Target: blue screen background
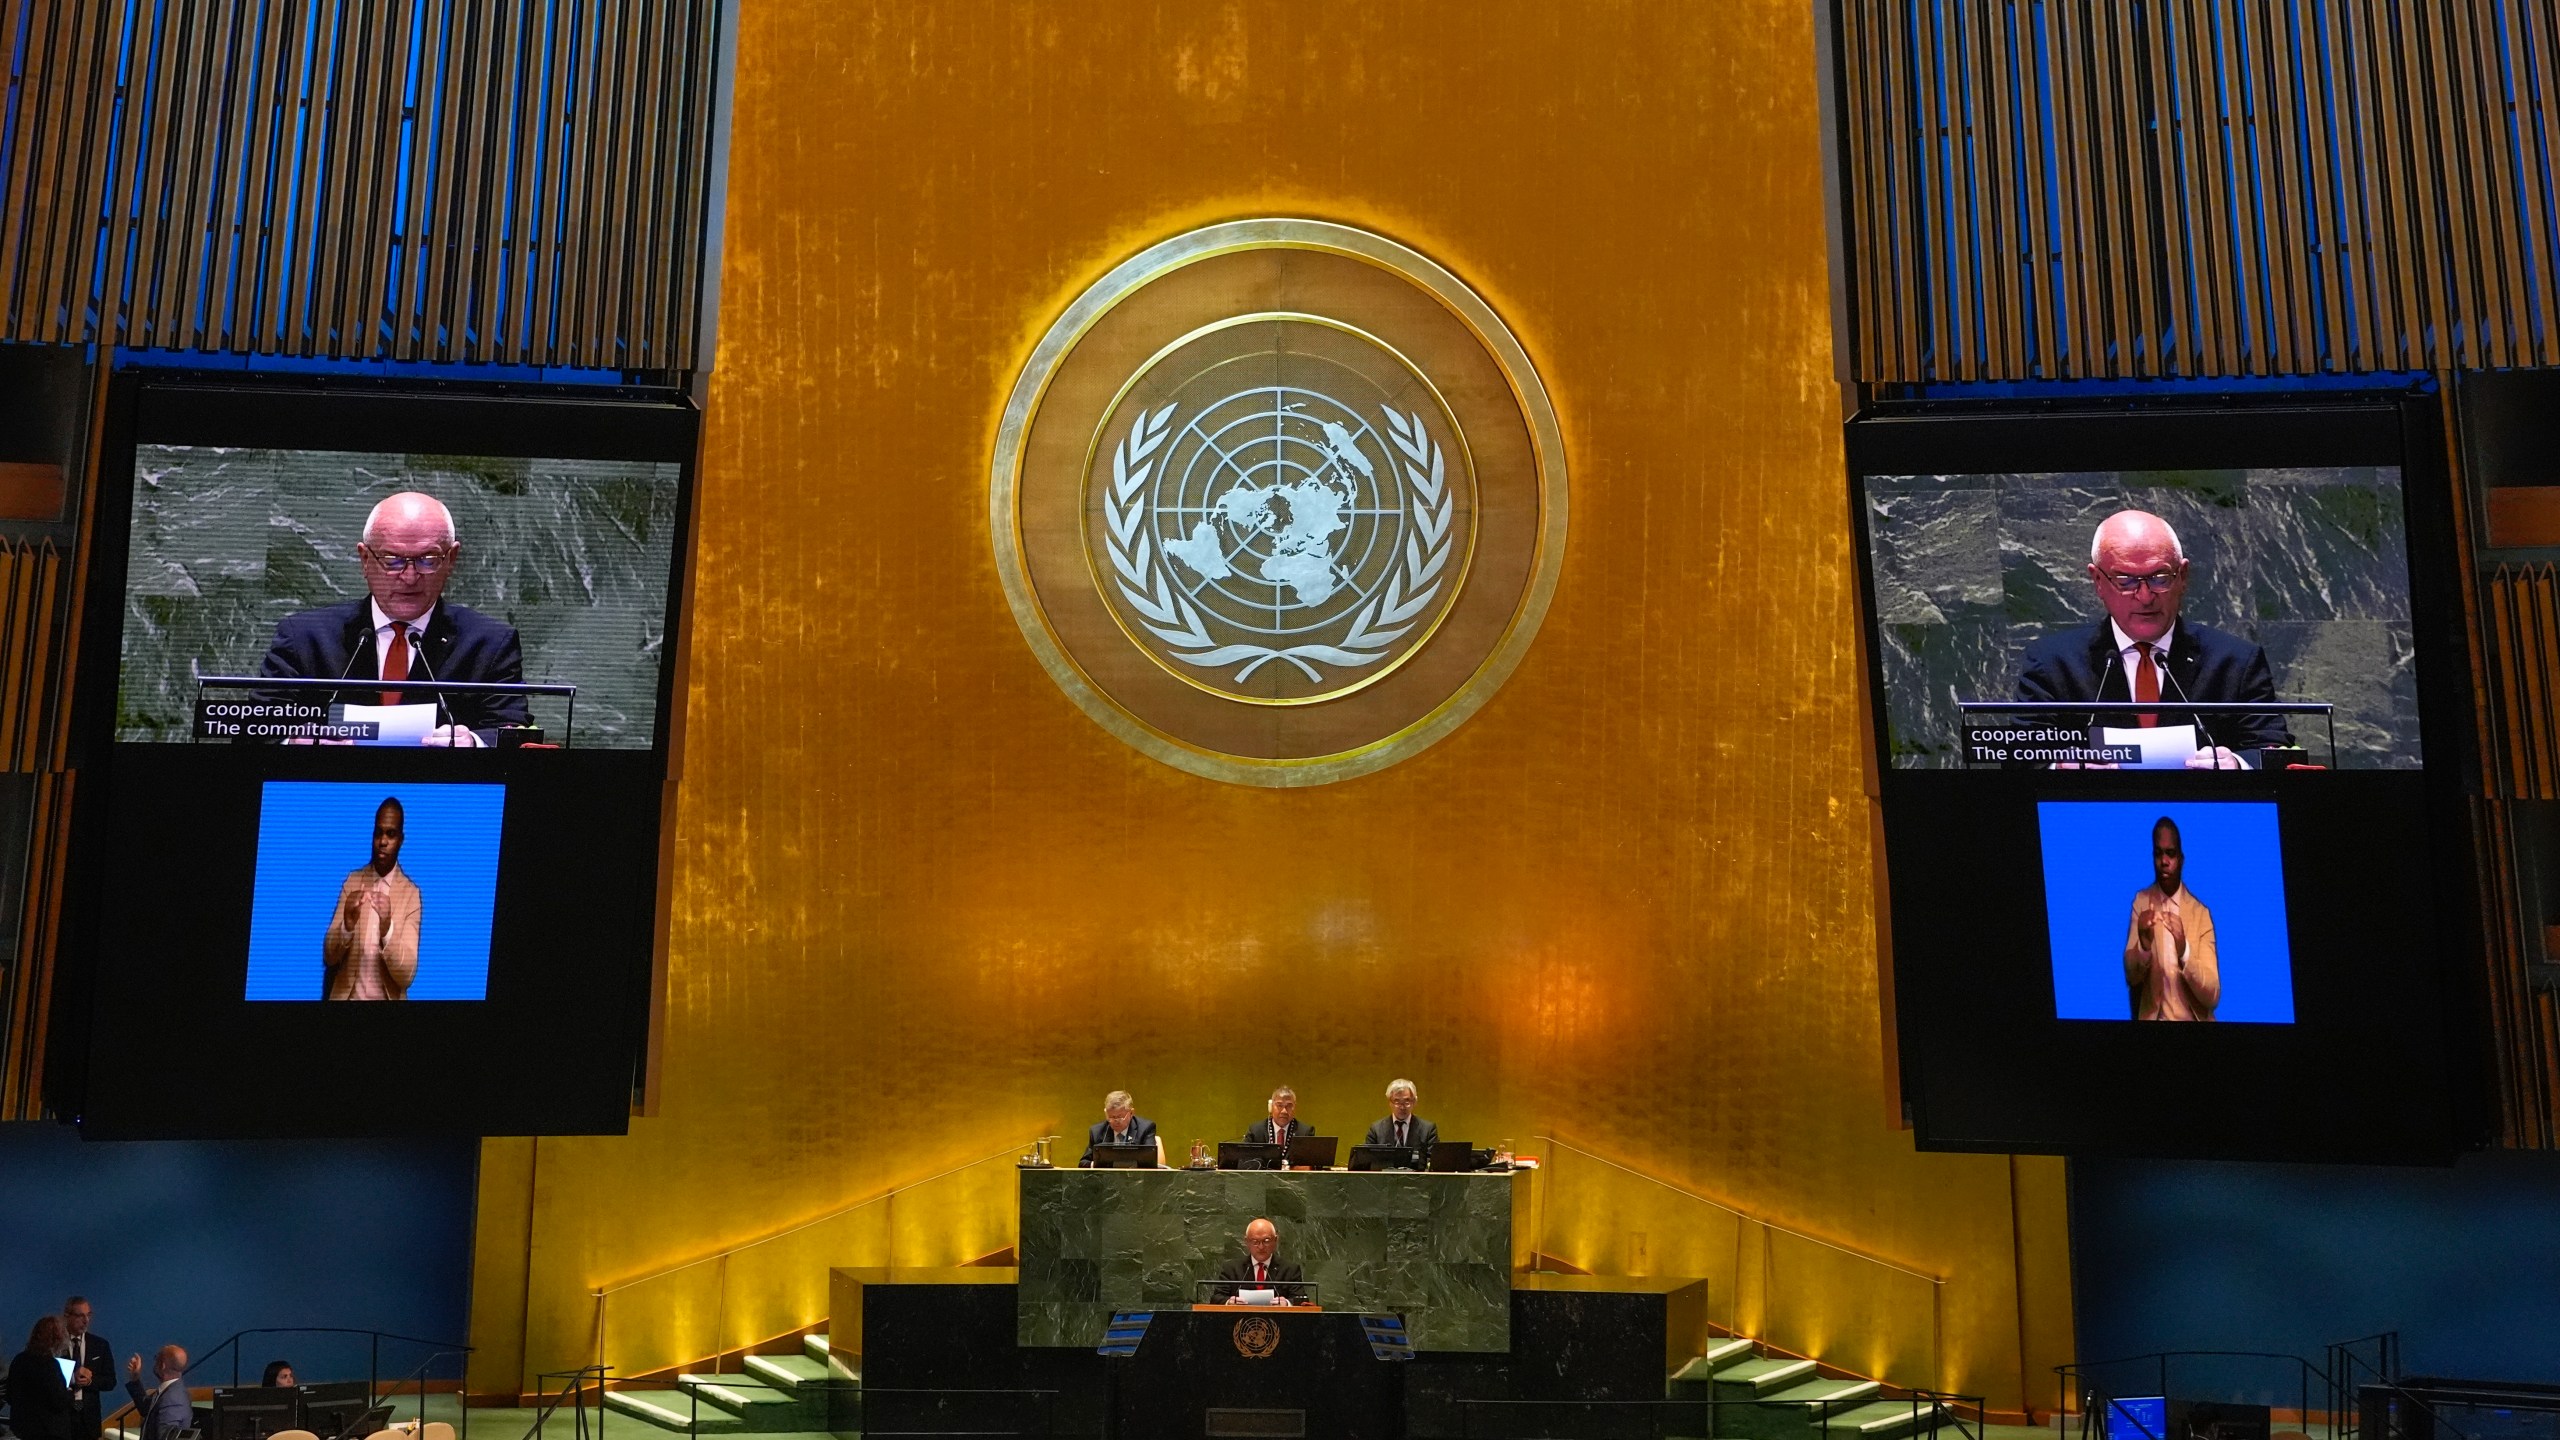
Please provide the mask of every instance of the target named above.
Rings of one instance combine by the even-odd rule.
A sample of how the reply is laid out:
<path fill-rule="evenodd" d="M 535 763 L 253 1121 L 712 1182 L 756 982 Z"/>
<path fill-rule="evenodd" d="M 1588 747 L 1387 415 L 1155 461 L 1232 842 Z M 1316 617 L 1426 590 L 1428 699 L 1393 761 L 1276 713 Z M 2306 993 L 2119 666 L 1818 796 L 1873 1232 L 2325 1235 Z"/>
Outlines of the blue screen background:
<path fill-rule="evenodd" d="M 410 1000 L 480 1000 L 485 999 L 505 790 L 500 784 L 269 781 L 263 786 L 245 998 L 251 1001 L 317 1001 L 323 998 L 322 938 L 347 875 L 370 861 L 373 818 L 383 798 L 398 797 L 406 813 L 399 865 L 420 888 L 419 965 L 407 995 Z"/>
<path fill-rule="evenodd" d="M 2223 991 L 2214 1018 L 2232 1022 L 2292 1023 L 2294 1014 L 2279 827 L 2274 802 L 2119 802 L 2047 801 L 2038 806 L 2057 1019 L 2131 1020 L 2122 956 L 2134 895 L 2151 883 L 2151 829 L 2163 815 L 2177 822 L 2185 854 L 2184 884 L 2212 912 Z"/>

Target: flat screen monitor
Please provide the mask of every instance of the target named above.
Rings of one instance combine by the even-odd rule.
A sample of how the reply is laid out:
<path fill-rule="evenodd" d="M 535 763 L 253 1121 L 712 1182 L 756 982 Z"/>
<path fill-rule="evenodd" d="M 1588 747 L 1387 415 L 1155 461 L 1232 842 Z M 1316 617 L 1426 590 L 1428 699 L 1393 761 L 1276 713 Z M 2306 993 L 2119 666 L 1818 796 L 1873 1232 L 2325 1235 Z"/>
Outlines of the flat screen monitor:
<path fill-rule="evenodd" d="M 420 392 L 120 372 L 112 382 L 82 662 L 73 726 L 80 753 L 65 1005 L 91 1023 L 64 1051 L 64 1108 L 95 1138 L 623 1132 L 644 1058 L 659 914 L 658 874 L 698 413 L 681 397 Z M 164 817 L 183 815 L 186 835 L 170 849 Z"/>
<path fill-rule="evenodd" d="M 1425 1170 L 1428 1166 L 1428 1152 L 1424 1147 L 1362 1144 L 1351 1148 L 1348 1167 L 1353 1171 Z"/>
<path fill-rule="evenodd" d="M 2464 1133 L 2459 1024 L 2446 979 L 2474 921 L 2462 783 L 2470 704 L 2456 544 L 2432 401 L 2346 395 L 2334 401 L 2116 404 L 2103 411 L 1874 406 L 1847 427 L 1889 925 L 1890 996 L 1901 1099 L 1923 1149 L 2306 1160 L 2440 1160 Z"/>
<path fill-rule="evenodd" d="M 214 1389 L 211 1399 L 216 1440 L 255 1440 L 300 1427 L 301 1391 L 290 1387 L 238 1387 Z"/>
<path fill-rule="evenodd" d="M 1098 1145 L 1091 1148 L 1091 1168 L 1106 1169 L 1152 1169 L 1159 1165 L 1158 1147 L 1152 1143 L 1141 1145 Z"/>
<path fill-rule="evenodd" d="M 1489 1156 L 1483 1155 L 1471 1143 L 1463 1141 L 1438 1141 L 1431 1146 L 1428 1164 L 1429 1171 L 1443 1173 L 1458 1173 L 1476 1171 Z"/>
<path fill-rule="evenodd" d="M 1222 1141 L 1218 1143 L 1217 1168 L 1224 1170 L 1274 1170 L 1282 1168 L 1282 1147 L 1276 1144 L 1262 1144 Z"/>
<path fill-rule="evenodd" d="M 2168 1402 L 2164 1396 L 2115 1398 L 2108 1403 L 2105 1416 L 2105 1440 L 2167 1440 Z"/>
<path fill-rule="evenodd" d="M 1339 1137 L 1325 1136 L 1292 1138 L 1285 1147 L 1287 1163 L 1291 1166 L 1318 1169 L 1330 1169 L 1334 1166 L 1339 1146 Z"/>

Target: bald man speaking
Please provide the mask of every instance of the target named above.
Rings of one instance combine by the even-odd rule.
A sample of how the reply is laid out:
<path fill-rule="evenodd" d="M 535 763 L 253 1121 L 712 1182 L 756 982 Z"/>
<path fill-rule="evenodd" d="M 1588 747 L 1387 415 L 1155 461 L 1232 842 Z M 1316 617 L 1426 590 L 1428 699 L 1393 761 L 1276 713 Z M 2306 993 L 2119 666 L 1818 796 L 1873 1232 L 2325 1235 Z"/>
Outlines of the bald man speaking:
<path fill-rule="evenodd" d="M 512 626 L 441 597 L 460 564 L 461 547 L 450 511 L 432 496 L 412 491 L 391 495 L 372 509 L 356 551 L 367 592 L 363 598 L 284 616 L 260 666 L 262 676 L 362 680 L 333 696 L 351 704 L 443 703 L 442 723 L 429 733 L 425 743 L 465 748 L 481 746 L 498 727 L 529 724 L 529 705 L 521 694 L 483 695 L 404 690 L 400 681 L 522 682 L 520 637 Z"/>
<path fill-rule="evenodd" d="M 2291 743 L 2281 715 L 2272 714 L 2196 716 L 2177 711 L 2179 702 L 2216 703 L 2276 699 L 2270 666 L 2260 645 L 2179 617 L 2190 569 L 2181 542 L 2168 522 L 2147 512 L 2125 509 L 2105 518 L 2093 535 L 2088 573 L 2105 616 L 2091 626 L 2048 635 L 2027 648 L 2017 686 L 2017 699 L 2031 701 L 2162 701 L 2163 711 L 2105 716 L 2100 724 L 2124 729 L 2196 724 L 2197 749 L 2184 763 L 2191 768 L 2226 769 L 2253 765 L 2260 748 Z"/>

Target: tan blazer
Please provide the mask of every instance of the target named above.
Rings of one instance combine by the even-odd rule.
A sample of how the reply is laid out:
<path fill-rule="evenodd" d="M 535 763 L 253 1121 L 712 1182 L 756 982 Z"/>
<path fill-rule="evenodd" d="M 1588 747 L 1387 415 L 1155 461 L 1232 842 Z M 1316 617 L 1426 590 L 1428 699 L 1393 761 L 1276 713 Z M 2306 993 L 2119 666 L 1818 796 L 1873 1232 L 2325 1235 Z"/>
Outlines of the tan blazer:
<path fill-rule="evenodd" d="M 369 864 L 352 872 L 344 882 L 332 923 L 324 935 L 325 1000 L 403 1000 L 416 971 L 422 902 L 418 887 L 398 866 L 379 876 Z M 374 896 L 371 917 L 365 902 Z"/>
<path fill-rule="evenodd" d="M 2183 885 L 2175 896 L 2164 896 L 2156 883 L 2136 893 L 2131 908 L 2123 961 L 2133 1015 L 2136 1020 L 2212 1021 L 2220 992 L 2218 957 L 2211 911 Z M 2150 944 L 2143 943 L 2142 928 L 2146 913 L 2175 910 L 2185 930 L 2184 955 L 2179 954 L 2179 943 L 2165 923 L 2154 924 Z"/>

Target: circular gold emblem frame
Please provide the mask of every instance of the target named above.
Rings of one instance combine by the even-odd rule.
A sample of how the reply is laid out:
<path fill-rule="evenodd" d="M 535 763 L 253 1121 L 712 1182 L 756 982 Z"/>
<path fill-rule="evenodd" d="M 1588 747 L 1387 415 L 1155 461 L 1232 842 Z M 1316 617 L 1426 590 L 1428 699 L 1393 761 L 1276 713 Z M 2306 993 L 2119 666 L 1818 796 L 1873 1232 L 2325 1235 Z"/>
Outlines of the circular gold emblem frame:
<path fill-rule="evenodd" d="M 1237 1319 L 1232 1330 L 1232 1340 L 1239 1354 L 1248 1359 L 1267 1359 L 1277 1352 L 1282 1339 L 1281 1328 L 1275 1320 L 1264 1316 L 1248 1316 Z"/>
<path fill-rule="evenodd" d="M 1033 347 L 1009 396 L 997 430 L 990 479 L 991 545 L 1007 603 L 1036 657 L 1070 699 L 1102 727 L 1150 757 L 1205 778 L 1260 787 L 1302 787 L 1352 778 L 1398 762 L 1443 738 L 1485 704 L 1517 667 L 1549 607 L 1565 550 L 1568 490 L 1564 448 L 1553 406 L 1523 346 L 1480 296 L 1435 261 L 1382 235 L 1329 222 L 1274 218 L 1221 223 L 1172 237 L 1122 262 L 1075 299 Z M 1178 339 L 1257 317 L 1333 322 L 1390 348 L 1463 421 L 1447 439 L 1493 498 L 1445 599 L 1420 639 L 1370 677 L 1309 701 L 1245 703 L 1190 680 L 1146 645 L 1101 593 L 1081 516 L 1088 480 L 1124 434 L 1103 429 L 1146 365 Z"/>

